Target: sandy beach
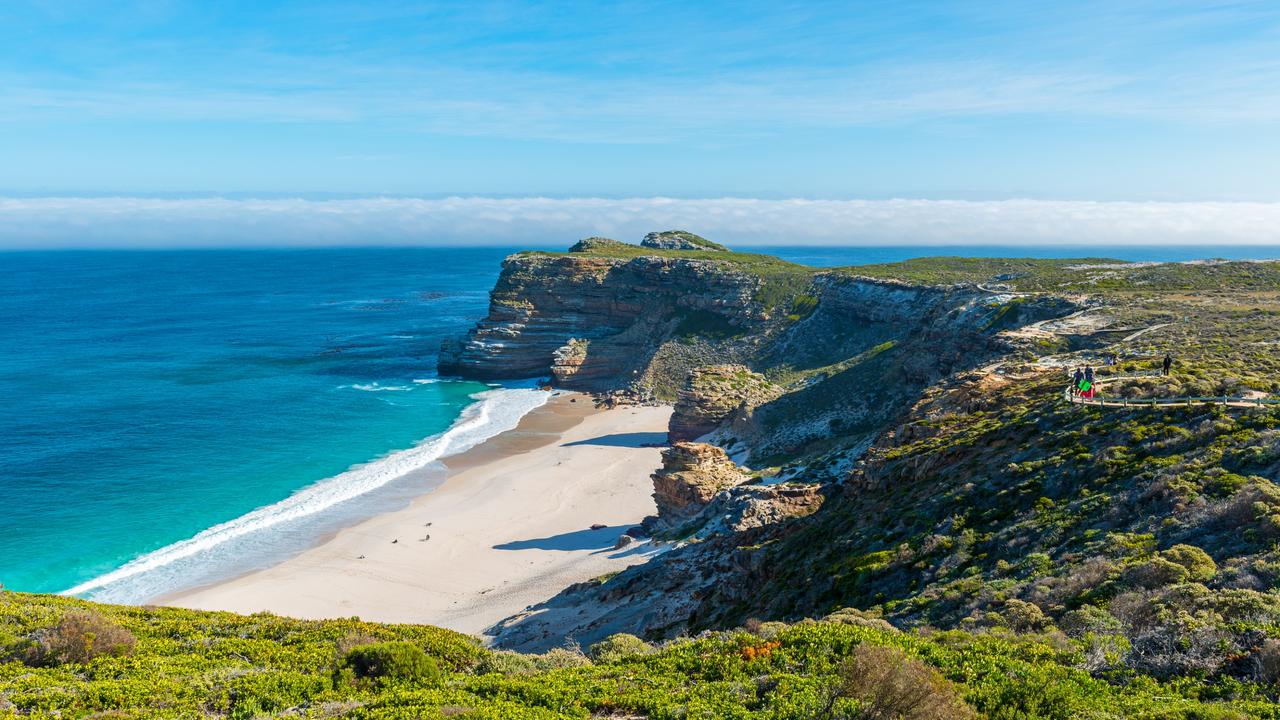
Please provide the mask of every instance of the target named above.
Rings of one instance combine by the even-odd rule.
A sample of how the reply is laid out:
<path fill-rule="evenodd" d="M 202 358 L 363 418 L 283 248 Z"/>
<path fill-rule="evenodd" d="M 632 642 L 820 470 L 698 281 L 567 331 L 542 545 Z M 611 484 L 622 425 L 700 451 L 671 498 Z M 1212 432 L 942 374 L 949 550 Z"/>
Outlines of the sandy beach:
<path fill-rule="evenodd" d="M 267 611 L 302 618 L 358 616 L 368 620 L 433 624 L 478 635 L 495 622 L 556 594 L 564 587 L 644 561 L 650 548 L 642 543 L 623 550 L 612 549 L 620 534 L 654 511 L 650 473 L 661 464 L 659 448 L 643 446 L 665 442 L 669 407 L 624 407 L 596 411 L 587 395 L 559 394 L 523 418 L 518 427 L 445 461 L 450 473 L 440 488 L 416 498 L 408 507 L 367 520 L 341 531 L 317 546 L 278 565 L 215 585 L 160 599 L 164 605 L 243 612 Z"/>

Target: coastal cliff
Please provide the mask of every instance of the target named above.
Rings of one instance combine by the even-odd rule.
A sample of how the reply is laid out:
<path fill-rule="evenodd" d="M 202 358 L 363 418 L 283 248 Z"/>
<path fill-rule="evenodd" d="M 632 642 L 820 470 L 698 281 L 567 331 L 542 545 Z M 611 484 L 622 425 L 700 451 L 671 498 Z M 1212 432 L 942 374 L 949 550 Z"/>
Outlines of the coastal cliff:
<path fill-rule="evenodd" d="M 644 373 L 664 341 L 709 327 L 729 336 L 759 328 L 769 320 L 765 307 L 754 298 L 762 279 L 709 260 L 654 256 L 623 258 L 581 254 L 555 255 L 524 252 L 507 258 L 491 299 L 489 314 L 464 338 L 448 343 L 441 349 L 440 372 L 484 379 L 551 376 L 561 386 L 577 389 L 604 390 L 627 386 Z"/>

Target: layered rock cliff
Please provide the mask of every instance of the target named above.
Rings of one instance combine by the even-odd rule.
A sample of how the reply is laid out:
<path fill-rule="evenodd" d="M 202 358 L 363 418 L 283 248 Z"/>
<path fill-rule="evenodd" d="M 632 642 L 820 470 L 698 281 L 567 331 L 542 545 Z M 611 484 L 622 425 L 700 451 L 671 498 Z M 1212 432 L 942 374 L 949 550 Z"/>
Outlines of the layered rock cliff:
<path fill-rule="evenodd" d="M 492 292 L 489 314 L 464 338 L 444 344 L 438 369 L 443 373 L 486 379 L 552 376 L 561 386 L 590 390 L 605 390 L 628 386 L 643 373 L 662 344 L 678 333 L 694 334 L 700 328 L 713 327 L 730 336 L 759 329 L 768 318 L 764 306 L 754 299 L 761 278 L 714 261 L 658 256 L 626 258 L 585 255 L 516 254 L 506 259 L 498 283 Z"/>

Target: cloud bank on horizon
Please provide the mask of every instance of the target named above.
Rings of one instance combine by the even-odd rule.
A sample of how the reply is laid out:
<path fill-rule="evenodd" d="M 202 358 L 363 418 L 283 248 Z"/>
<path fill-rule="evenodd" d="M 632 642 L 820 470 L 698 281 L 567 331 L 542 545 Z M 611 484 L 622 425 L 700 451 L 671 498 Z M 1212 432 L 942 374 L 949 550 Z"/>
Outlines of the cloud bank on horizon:
<path fill-rule="evenodd" d="M 636 243 L 646 232 L 681 227 L 735 246 L 764 245 L 1107 245 L 1190 244 L 1280 245 L 1280 202 L 1108 202 L 1021 200 L 990 201 L 745 199 L 585 198 L 572 199 L 455 197 L 436 199 L 375 198 L 335 200 L 281 199 L 167 199 L 119 197 L 115 198 L 0 198 L 0 248 L 12 249 L 432 245 L 497 245 L 566 246 L 578 238 L 599 235 Z"/>

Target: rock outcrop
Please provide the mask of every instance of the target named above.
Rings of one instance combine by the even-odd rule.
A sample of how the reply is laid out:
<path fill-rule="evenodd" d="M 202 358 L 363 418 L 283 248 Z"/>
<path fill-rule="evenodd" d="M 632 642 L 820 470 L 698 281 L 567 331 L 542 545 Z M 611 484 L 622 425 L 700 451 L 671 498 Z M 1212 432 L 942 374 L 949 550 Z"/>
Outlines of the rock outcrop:
<path fill-rule="evenodd" d="M 718 535 L 731 535 L 810 515 L 820 508 L 824 499 L 821 486 L 815 483 L 776 485 L 740 485 L 716 495 L 695 519 L 689 536 L 701 539 Z"/>
<path fill-rule="evenodd" d="M 661 344 L 691 321 L 744 331 L 760 328 L 767 320 L 766 310 L 754 297 L 762 279 L 719 262 L 695 258 L 645 257 L 614 257 L 577 254 L 559 255 L 524 253 L 508 257 L 490 300 L 489 314 L 464 338 L 443 343 L 439 361 L 440 372 L 482 379 L 502 379 L 552 376 L 563 387 L 598 391 L 624 387 L 642 375 Z"/>
<path fill-rule="evenodd" d="M 752 408 L 779 396 L 783 390 L 768 381 L 764 376 L 741 365 L 714 365 L 696 368 L 689 374 L 684 387 L 679 394 L 669 422 L 669 440 L 675 442 L 696 439 L 714 430 L 736 414 L 749 412 Z"/>
<path fill-rule="evenodd" d="M 661 232 L 653 232 L 646 235 L 641 242 L 641 247 L 666 250 L 696 250 L 727 251 L 728 248 L 693 233 L 681 230 L 670 230 Z"/>
<path fill-rule="evenodd" d="M 652 532 L 677 528 L 698 515 L 719 492 L 745 482 L 749 477 L 718 447 L 703 443 L 678 442 L 662 452 L 663 466 L 651 476 L 654 484 L 654 497 L 658 512 L 657 517 L 646 523 L 646 529 Z"/>
<path fill-rule="evenodd" d="M 569 253 L 579 253 L 629 247 L 634 247 L 620 241 L 604 237 L 595 236 L 582 239 L 569 248 Z"/>

